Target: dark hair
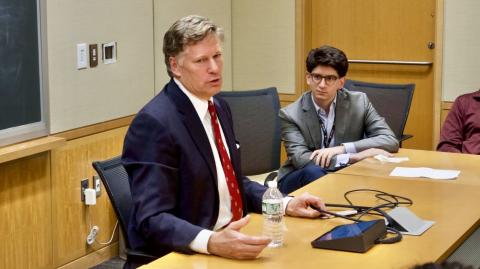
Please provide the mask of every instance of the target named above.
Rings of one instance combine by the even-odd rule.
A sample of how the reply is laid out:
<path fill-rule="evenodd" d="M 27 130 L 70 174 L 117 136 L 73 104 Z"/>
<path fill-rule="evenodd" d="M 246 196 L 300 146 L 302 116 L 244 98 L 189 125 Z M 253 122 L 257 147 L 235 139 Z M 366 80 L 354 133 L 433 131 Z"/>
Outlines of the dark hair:
<path fill-rule="evenodd" d="M 308 72 L 310 72 L 318 66 L 327 66 L 331 67 L 337 71 L 339 77 L 344 77 L 348 70 L 348 61 L 347 57 L 344 52 L 339 49 L 329 46 L 325 45 L 318 48 L 312 49 L 309 53 L 306 60 L 306 67 Z"/>
<path fill-rule="evenodd" d="M 177 20 L 164 35 L 163 46 L 164 60 L 167 68 L 168 76 L 173 77 L 171 70 L 169 58 L 176 56 L 183 51 L 186 45 L 193 45 L 202 40 L 209 35 L 212 34 L 216 35 L 219 39 L 223 41 L 223 29 L 215 24 L 207 18 L 197 15 L 190 15 Z"/>
<path fill-rule="evenodd" d="M 474 267 L 472 266 L 467 266 L 462 264 L 458 262 L 449 262 L 445 261 L 441 263 L 426 263 L 421 265 L 417 265 L 412 269 L 474 269 Z"/>

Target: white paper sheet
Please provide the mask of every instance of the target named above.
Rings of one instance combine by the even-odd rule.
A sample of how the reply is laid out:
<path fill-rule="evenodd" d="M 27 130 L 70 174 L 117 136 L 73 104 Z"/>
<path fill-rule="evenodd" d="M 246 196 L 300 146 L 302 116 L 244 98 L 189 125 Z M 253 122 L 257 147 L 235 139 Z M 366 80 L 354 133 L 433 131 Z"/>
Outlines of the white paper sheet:
<path fill-rule="evenodd" d="M 397 207 L 387 213 L 394 219 L 405 231 L 400 231 L 402 234 L 415 235 L 417 236 L 422 234 L 428 229 L 435 223 L 434 221 L 424 220 L 420 218 L 412 211 L 405 207 Z"/>
<path fill-rule="evenodd" d="M 398 163 L 406 161 L 410 160 L 409 159 L 408 157 L 389 157 L 379 154 L 373 157 L 383 163 L 388 163 L 386 162 L 394 163 Z"/>
<path fill-rule="evenodd" d="M 409 177 L 424 177 L 434 179 L 453 179 L 458 177 L 461 171 L 457 170 L 447 170 L 435 169 L 424 167 L 413 168 L 409 167 L 396 167 L 390 174 L 390 176 Z"/>

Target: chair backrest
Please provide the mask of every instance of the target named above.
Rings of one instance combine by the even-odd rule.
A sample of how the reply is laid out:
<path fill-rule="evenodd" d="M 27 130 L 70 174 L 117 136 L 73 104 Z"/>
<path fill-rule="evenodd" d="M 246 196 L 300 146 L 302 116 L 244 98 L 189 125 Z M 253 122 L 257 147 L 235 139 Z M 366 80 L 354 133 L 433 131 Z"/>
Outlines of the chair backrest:
<path fill-rule="evenodd" d="M 278 115 L 280 106 L 278 94 L 276 88 L 272 87 L 264 89 L 247 91 L 221 92 L 218 96 L 225 100 L 230 106 L 234 123 L 234 129 L 236 137 L 240 143 L 242 173 L 245 175 L 252 175 L 265 173 L 277 170 L 280 166 L 280 123 Z"/>
<path fill-rule="evenodd" d="M 394 133 L 399 141 L 404 140 L 404 136 L 403 133 L 408 116 L 411 103 L 415 87 L 415 84 L 386 84 L 374 83 L 351 80 L 346 80 L 344 87 L 352 91 L 358 91 L 366 93 L 370 101 L 378 113 L 380 115 L 385 118 L 387 123 Z"/>
<path fill-rule="evenodd" d="M 92 164 L 102 181 L 108 194 L 122 229 L 126 243 L 126 247 L 130 249 L 130 244 L 128 238 L 127 231 L 131 208 L 132 203 L 132 199 L 128 175 L 121 162 L 121 157 L 119 156 L 114 158 L 102 161 L 94 161 Z"/>

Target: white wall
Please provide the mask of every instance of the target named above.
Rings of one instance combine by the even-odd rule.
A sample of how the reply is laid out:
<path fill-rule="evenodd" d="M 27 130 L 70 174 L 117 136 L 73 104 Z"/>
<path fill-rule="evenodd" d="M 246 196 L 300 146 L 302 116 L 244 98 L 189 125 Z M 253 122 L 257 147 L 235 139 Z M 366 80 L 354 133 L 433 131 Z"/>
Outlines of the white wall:
<path fill-rule="evenodd" d="M 105 0 L 101 1 L 91 0 L 48 0 L 47 5 L 47 29 L 50 132 L 55 133 L 133 114 L 137 112 L 148 100 L 154 96 L 153 51 L 153 19 L 152 0 Z M 117 63 L 106 65 L 100 60 L 97 67 L 80 70 L 76 69 L 76 43 L 98 43 L 116 41 L 118 46 Z"/>
<path fill-rule="evenodd" d="M 280 93 L 295 93 L 295 1 L 287 0 L 240 0 L 232 1 L 233 61 L 233 90 L 243 90 L 263 88 L 275 85 Z"/>
<path fill-rule="evenodd" d="M 480 25 L 480 16 L 477 14 L 480 9 L 480 1 L 476 0 L 445 0 L 445 12 L 444 23 L 445 27 L 444 38 L 442 89 L 442 101 L 452 101 L 458 96 L 465 93 L 474 91 L 480 88 L 480 37 L 479 33 Z"/>
<path fill-rule="evenodd" d="M 232 69 L 231 44 L 232 40 L 231 17 L 231 2 L 223 0 L 205 0 L 201 1 L 179 0 L 163 0 L 161 1 L 154 1 L 155 35 L 155 90 L 157 94 L 169 80 L 164 61 L 164 58 L 162 50 L 164 34 L 175 21 L 182 17 L 193 14 L 200 15 L 208 18 L 224 29 L 225 35 L 225 40 L 223 46 L 224 67 L 223 80 L 223 89 L 232 89 Z"/>
<path fill-rule="evenodd" d="M 169 79 L 166 71 L 162 49 L 163 35 L 173 22 L 179 18 L 191 14 L 197 14 L 208 17 L 225 29 L 224 56 L 224 81 L 223 90 L 244 90 L 275 86 L 282 92 L 293 93 L 295 85 L 295 1 L 285 0 L 267 0 L 263 1 L 243 0 L 232 1 L 218 0 L 190 1 L 184 0 L 105 0 L 101 1 L 89 0 L 78 1 L 72 0 L 49 0 L 46 7 L 47 19 L 46 35 L 48 59 L 48 93 L 50 130 L 52 134 L 106 121 L 134 114 L 157 93 L 161 90 Z M 115 41 L 118 45 L 117 63 L 106 65 L 99 61 L 98 67 L 76 70 L 76 43 L 98 44 L 100 49 L 101 43 Z"/>

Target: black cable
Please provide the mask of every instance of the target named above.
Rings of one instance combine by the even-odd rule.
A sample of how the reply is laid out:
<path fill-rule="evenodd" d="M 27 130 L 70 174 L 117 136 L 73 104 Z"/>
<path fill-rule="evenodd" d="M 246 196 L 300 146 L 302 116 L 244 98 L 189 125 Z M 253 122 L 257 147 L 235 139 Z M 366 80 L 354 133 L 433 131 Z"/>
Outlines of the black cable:
<path fill-rule="evenodd" d="M 378 215 L 384 217 L 390 226 L 395 222 L 383 209 L 385 208 L 392 209 L 400 205 L 405 205 L 409 206 L 413 205 L 413 201 L 409 198 L 373 189 L 355 189 L 344 193 L 344 197 L 348 204 L 349 205 L 339 204 L 326 204 L 327 207 L 350 208 L 357 211 L 356 215 L 361 214 L 356 218 L 354 218 L 342 215 L 312 206 L 311 207 L 321 213 L 354 221 L 355 223 L 362 222 L 361 218 L 366 214 L 373 215 Z M 386 203 L 381 204 L 371 207 L 354 205 L 348 197 L 349 194 L 362 191 L 363 192 L 374 192 L 377 199 L 385 201 Z M 386 228 L 388 232 L 397 234 L 396 236 L 388 238 L 382 238 L 377 240 L 376 243 L 387 244 L 395 243 L 401 241 L 403 235 L 397 229 L 387 226 Z"/>
<path fill-rule="evenodd" d="M 349 191 L 344 193 L 344 197 L 346 201 L 347 201 L 349 205 L 327 204 L 327 206 L 336 207 L 354 208 L 360 215 L 357 219 L 358 221 L 366 214 L 376 215 L 380 215 L 384 216 L 386 215 L 377 211 L 383 208 L 388 208 L 392 209 L 400 205 L 404 205 L 411 206 L 414 202 L 409 198 L 393 194 L 387 193 L 386 192 L 373 189 L 357 189 Z M 348 197 L 349 194 L 357 192 L 375 192 L 375 198 L 388 202 L 372 207 L 358 206 L 354 205 Z M 377 213 L 372 213 L 372 211 L 379 212 Z"/>
<path fill-rule="evenodd" d="M 375 243 L 380 244 L 391 244 L 396 243 L 402 240 L 403 236 L 399 231 L 391 227 L 389 227 L 387 226 L 386 228 L 389 232 L 397 234 L 393 237 L 386 238 L 380 238 L 375 241 Z"/>
<path fill-rule="evenodd" d="M 386 201 L 385 207 L 388 207 L 393 208 L 399 205 L 404 204 L 409 206 L 413 205 L 413 201 L 409 198 L 393 194 L 387 193 L 386 192 L 373 189 L 356 189 L 354 190 L 348 191 L 344 193 L 344 197 L 347 202 L 351 205 L 353 206 L 353 204 L 349 198 L 348 197 L 349 194 L 357 192 L 376 192 L 375 197 L 382 200 Z M 394 201 L 389 200 L 384 198 L 384 196 L 387 197 L 394 199 Z M 399 199 L 403 200 L 405 201 L 399 201 Z"/>
<path fill-rule="evenodd" d="M 346 216 L 334 213 L 329 211 L 323 210 L 315 206 L 311 205 L 309 206 L 321 213 L 334 216 L 337 217 L 343 218 L 349 220 L 356 222 L 359 222 L 359 220 Z"/>

